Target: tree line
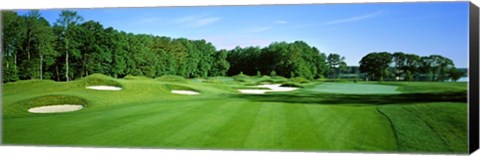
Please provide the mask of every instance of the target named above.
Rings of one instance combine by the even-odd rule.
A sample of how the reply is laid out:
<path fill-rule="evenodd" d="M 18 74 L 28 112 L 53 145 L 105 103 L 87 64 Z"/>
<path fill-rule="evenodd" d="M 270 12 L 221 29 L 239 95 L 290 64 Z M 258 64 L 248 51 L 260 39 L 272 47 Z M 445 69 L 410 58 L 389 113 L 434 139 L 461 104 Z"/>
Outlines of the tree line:
<path fill-rule="evenodd" d="M 337 78 L 348 69 L 344 57 L 334 53 L 328 55 L 302 41 L 296 41 L 291 43 L 283 42 L 275 42 L 264 48 L 256 47 L 237 47 L 231 50 L 217 50 L 215 46 L 204 40 L 191 40 L 184 38 L 174 38 L 143 34 L 136 34 L 119 31 L 111 27 L 106 28 L 97 21 L 87 21 L 75 11 L 63 10 L 53 25 L 40 15 L 39 11 L 33 10 L 24 15 L 20 15 L 12 11 L 2 11 L 3 40 L 2 44 L 3 82 L 31 79 L 50 79 L 58 81 L 68 81 L 87 76 L 94 73 L 100 73 L 114 77 L 119 78 L 129 75 L 152 77 L 158 77 L 164 75 L 179 75 L 187 78 L 219 76 L 231 76 L 240 74 L 255 75 L 277 75 L 290 78 L 301 77 L 308 79 L 329 78 Z M 411 54 L 396 53 L 392 54 L 385 52 L 381 53 L 371 53 L 360 60 L 360 71 L 368 74 L 372 80 L 395 80 L 391 77 L 400 76 L 406 77 L 406 80 L 420 80 L 423 73 L 431 74 L 427 81 L 440 81 L 455 76 L 453 62 L 447 58 L 437 55 L 422 57 Z"/>
<path fill-rule="evenodd" d="M 372 52 L 363 57 L 360 61 L 360 72 L 367 73 L 368 78 L 379 81 L 388 80 L 422 81 L 436 81 L 457 80 L 465 75 L 464 71 L 457 69 L 454 64 L 453 61 L 448 58 L 439 55 L 419 56 L 415 54 L 411 54 L 400 52 L 391 53 L 387 52 Z"/>
<path fill-rule="evenodd" d="M 100 73 L 116 77 L 123 77 L 127 75 L 140 75 L 150 77 L 157 77 L 163 75 L 178 75 L 186 77 L 196 77 L 219 76 L 225 75 L 229 65 L 226 61 L 227 51 L 219 51 L 210 43 L 203 40 L 190 40 L 183 38 L 172 38 L 141 34 L 134 34 L 116 30 L 110 27 L 104 28 L 98 21 L 86 21 L 74 11 L 63 10 L 55 23 L 51 25 L 42 17 L 38 11 L 31 11 L 22 16 L 13 11 L 2 11 L 3 27 L 2 35 L 4 39 L 3 45 L 3 81 L 7 82 L 28 79 L 50 79 L 60 81 L 67 81 L 87 76 L 94 73 Z"/>
<path fill-rule="evenodd" d="M 290 78 L 293 77 L 301 77 L 311 79 L 323 77 L 326 74 L 328 66 L 328 62 L 326 62 L 326 56 L 317 49 L 308 45 L 308 44 L 302 41 L 296 41 L 292 43 L 282 42 L 275 42 L 264 48 L 256 47 L 249 47 L 243 48 L 237 47 L 228 52 L 227 60 L 231 66 L 228 71 L 228 75 L 236 75 L 240 73 L 250 75 L 278 75 Z"/>

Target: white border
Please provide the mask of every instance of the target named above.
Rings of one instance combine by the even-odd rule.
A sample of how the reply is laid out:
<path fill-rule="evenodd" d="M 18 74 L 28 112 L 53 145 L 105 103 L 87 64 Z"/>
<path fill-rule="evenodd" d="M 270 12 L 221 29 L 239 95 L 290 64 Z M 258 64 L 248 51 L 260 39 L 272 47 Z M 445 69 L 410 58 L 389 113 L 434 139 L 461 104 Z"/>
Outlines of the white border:
<path fill-rule="evenodd" d="M 354 3 L 377 2 L 424 2 L 457 1 L 467 1 L 465 0 L 222 0 L 176 0 L 163 0 L 159 1 L 153 0 L 40 0 L 2 0 L 0 3 L 0 9 L 30 9 L 34 8 L 39 9 L 64 8 L 87 8 L 110 7 L 144 7 L 167 6 L 207 6 L 230 5 L 246 5 L 269 4 L 301 4 L 324 3 Z"/>
<path fill-rule="evenodd" d="M 0 10 L 23 9 L 41 9 L 64 8 L 94 8 L 117 7 L 135 7 L 182 6 L 207 6 L 230 5 L 247 5 L 270 4 L 301 4 L 324 3 L 348 3 L 383 2 L 418 2 L 461 1 L 466 0 L 234 0 L 164 0 L 160 1 L 150 0 L 0 0 Z M 205 155 L 222 156 L 226 155 L 233 156 L 240 156 L 247 155 L 256 156 L 261 155 L 300 156 L 323 155 L 336 155 L 340 156 L 347 155 L 405 155 L 401 154 L 347 153 L 330 153 L 308 152 L 285 152 L 245 151 L 204 150 L 187 150 L 165 149 L 143 149 L 121 148 L 87 148 L 73 147 L 19 146 L 10 146 L 2 145 L 0 148 L 1 155 L 55 156 L 63 156 L 67 155 L 76 156 L 104 156 L 109 155 L 122 156 L 139 155 L 137 156 L 180 155 Z M 479 6 L 480 0 L 470 0 Z M 479 150 L 472 155 L 480 155 Z M 429 154 L 417 154 L 424 156 Z M 407 155 L 414 155 L 412 154 L 404 154 Z"/>

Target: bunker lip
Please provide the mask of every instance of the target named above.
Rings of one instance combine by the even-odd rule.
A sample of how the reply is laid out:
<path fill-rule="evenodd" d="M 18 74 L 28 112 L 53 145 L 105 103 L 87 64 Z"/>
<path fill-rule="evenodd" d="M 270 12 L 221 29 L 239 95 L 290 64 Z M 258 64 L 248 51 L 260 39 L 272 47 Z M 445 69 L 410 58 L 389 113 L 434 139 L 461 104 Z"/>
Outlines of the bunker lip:
<path fill-rule="evenodd" d="M 171 93 L 177 94 L 190 95 L 197 95 L 200 93 L 195 91 L 189 90 L 171 90 Z"/>
<path fill-rule="evenodd" d="M 263 90 L 247 89 L 243 89 L 237 90 L 244 94 L 265 94 L 267 92 L 284 92 L 291 91 L 299 89 L 295 87 L 281 87 L 282 84 L 267 84 L 263 85 L 259 85 L 255 87 L 264 88 L 268 88 L 271 90 Z"/>
<path fill-rule="evenodd" d="M 60 113 L 77 111 L 83 109 L 83 106 L 78 104 L 62 104 L 58 105 L 52 105 L 46 106 L 34 107 L 29 109 L 28 112 L 33 113 Z"/>
<path fill-rule="evenodd" d="M 89 86 L 85 87 L 88 89 L 97 90 L 103 90 L 118 91 L 123 89 L 120 87 L 114 86 L 110 86 L 101 85 L 97 86 Z"/>

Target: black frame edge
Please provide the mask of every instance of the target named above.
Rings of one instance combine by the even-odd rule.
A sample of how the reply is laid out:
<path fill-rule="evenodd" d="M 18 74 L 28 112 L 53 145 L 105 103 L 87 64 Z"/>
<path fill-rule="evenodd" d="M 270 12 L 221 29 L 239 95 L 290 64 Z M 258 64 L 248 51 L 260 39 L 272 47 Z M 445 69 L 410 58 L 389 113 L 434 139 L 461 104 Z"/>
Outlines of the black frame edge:
<path fill-rule="evenodd" d="M 479 105 L 479 70 L 480 66 L 479 65 L 479 9 L 474 3 L 470 2 L 469 7 L 469 65 L 468 69 L 469 83 L 469 94 L 468 98 L 469 104 L 469 127 L 469 132 L 468 136 L 469 140 L 468 142 L 469 146 L 469 153 L 471 154 L 479 148 Z"/>

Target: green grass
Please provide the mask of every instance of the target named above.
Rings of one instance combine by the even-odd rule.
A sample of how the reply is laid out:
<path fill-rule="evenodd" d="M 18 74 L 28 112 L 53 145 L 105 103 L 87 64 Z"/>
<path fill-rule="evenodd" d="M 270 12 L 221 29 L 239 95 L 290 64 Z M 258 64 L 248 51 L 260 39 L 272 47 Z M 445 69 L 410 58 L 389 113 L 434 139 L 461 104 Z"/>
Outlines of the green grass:
<path fill-rule="evenodd" d="M 401 93 L 396 89 L 399 87 L 390 85 L 372 84 L 352 83 L 353 82 L 347 83 L 340 83 L 326 82 L 315 86 L 315 87 L 311 89 L 318 92 L 328 93 L 332 93 L 351 94 L 394 94 Z"/>
<path fill-rule="evenodd" d="M 392 120 L 394 130 L 397 132 L 398 138 L 398 143 L 401 151 L 451 151 L 460 153 L 465 152 L 465 148 L 467 145 L 467 134 L 466 132 L 467 126 L 464 122 L 468 119 L 465 113 L 467 111 L 466 107 L 461 107 L 465 104 L 459 103 L 437 103 L 433 104 L 423 104 L 401 105 L 392 105 L 380 106 L 379 110 Z"/>
<path fill-rule="evenodd" d="M 296 83 L 284 78 L 246 76 L 206 78 L 198 81 L 182 80 L 171 76 L 155 79 L 136 77 L 117 79 L 102 75 L 92 75 L 83 79 L 70 82 L 58 82 L 43 80 L 32 80 L 3 84 L 3 130 L 3 143 L 10 144 L 77 146 L 177 148 L 204 149 L 323 151 L 423 152 L 433 153 L 438 152 L 461 153 L 467 152 L 467 126 L 466 83 L 438 83 L 392 82 L 379 84 L 374 82 L 363 82 L 359 84 L 338 82 L 334 83 L 320 82 Z M 251 95 L 239 94 L 237 89 L 263 83 L 281 82 L 288 86 L 302 87 L 297 91 L 260 95 Z M 29 107 L 61 103 L 78 103 L 87 107 L 79 111 L 67 113 L 43 114 L 27 113 Z M 378 89 L 378 85 L 396 88 L 396 94 L 346 94 L 353 88 Z M 86 84 L 122 86 L 122 91 L 102 91 L 86 89 Z M 316 90 L 322 85 L 339 86 L 344 89 L 343 93 L 327 93 Z M 175 89 L 198 91 L 200 95 L 190 96 L 169 93 Z"/>
<path fill-rule="evenodd" d="M 180 76 L 170 75 L 164 75 L 166 76 L 162 76 L 158 78 L 156 78 L 157 80 L 164 81 L 179 82 L 185 82 L 186 80 L 186 79 Z"/>

